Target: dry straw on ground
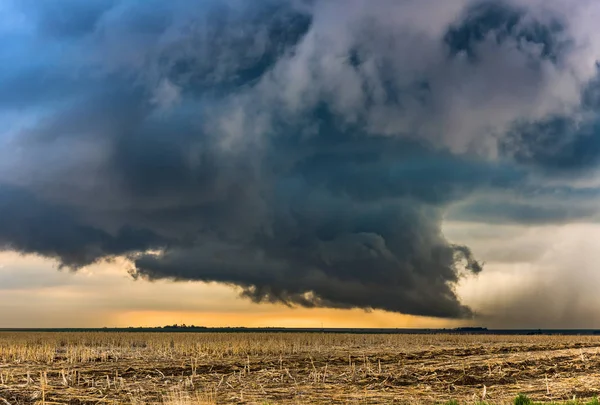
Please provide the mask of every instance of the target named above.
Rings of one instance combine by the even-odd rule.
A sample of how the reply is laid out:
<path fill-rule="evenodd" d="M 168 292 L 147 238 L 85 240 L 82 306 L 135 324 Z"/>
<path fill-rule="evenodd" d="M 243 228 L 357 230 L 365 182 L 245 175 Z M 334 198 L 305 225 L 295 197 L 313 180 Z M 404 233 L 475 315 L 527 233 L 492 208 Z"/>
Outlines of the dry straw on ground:
<path fill-rule="evenodd" d="M 440 335 L 376 335 L 261 333 L 114 333 L 110 332 L 52 333 L 0 332 L 0 405 L 34 404 L 345 404 L 442 403 L 451 399 L 473 404 L 483 399 L 495 403 L 509 403 L 517 393 L 525 393 L 535 400 L 552 401 L 595 397 L 600 391 L 600 337 Z"/>

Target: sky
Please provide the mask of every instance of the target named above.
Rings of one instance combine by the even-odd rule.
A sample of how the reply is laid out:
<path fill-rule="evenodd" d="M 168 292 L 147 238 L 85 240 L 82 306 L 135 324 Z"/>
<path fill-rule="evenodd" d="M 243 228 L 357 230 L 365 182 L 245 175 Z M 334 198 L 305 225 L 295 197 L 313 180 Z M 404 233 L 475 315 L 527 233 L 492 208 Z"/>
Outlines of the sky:
<path fill-rule="evenodd" d="M 600 328 L 600 297 L 597 293 L 600 228 L 600 34 L 595 28 L 600 6 L 596 0 L 257 0 L 171 0 L 0 0 L 0 327 L 66 327 L 151 326 L 178 323 L 215 326 L 390 327 L 450 327 L 474 325 L 507 328 Z"/>

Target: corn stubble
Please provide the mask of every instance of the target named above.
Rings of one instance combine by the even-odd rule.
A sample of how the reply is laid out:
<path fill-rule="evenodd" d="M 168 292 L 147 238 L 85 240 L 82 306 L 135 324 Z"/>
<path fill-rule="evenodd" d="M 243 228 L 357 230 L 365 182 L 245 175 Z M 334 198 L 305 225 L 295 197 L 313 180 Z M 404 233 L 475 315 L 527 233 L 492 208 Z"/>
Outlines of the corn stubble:
<path fill-rule="evenodd" d="M 437 335 L 382 335 L 295 333 L 150 333 L 128 332 L 1 332 L 0 337 L 0 404 L 169 404 L 173 405 L 206 404 L 339 404 L 445 403 L 454 399 L 460 403 L 511 403 L 517 394 L 522 393 L 537 401 L 557 401 L 592 398 L 600 394 L 600 337 Z"/>

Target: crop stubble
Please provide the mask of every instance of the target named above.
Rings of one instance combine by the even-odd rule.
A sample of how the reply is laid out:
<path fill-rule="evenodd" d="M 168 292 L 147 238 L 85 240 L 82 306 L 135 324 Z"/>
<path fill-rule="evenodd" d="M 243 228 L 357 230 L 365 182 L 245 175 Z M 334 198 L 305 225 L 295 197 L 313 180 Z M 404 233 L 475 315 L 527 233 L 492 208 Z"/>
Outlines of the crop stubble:
<path fill-rule="evenodd" d="M 537 400 L 559 400 L 595 397 L 600 391 L 600 337 L 586 336 L 408 335 L 321 334 L 317 333 L 144 333 L 112 332 L 2 332 L 0 336 L 0 404 L 165 404 L 341 404 L 440 403 L 452 399 L 468 403 L 480 401 L 485 393 L 485 400 L 496 403 L 507 403 L 518 393 L 524 393 Z"/>

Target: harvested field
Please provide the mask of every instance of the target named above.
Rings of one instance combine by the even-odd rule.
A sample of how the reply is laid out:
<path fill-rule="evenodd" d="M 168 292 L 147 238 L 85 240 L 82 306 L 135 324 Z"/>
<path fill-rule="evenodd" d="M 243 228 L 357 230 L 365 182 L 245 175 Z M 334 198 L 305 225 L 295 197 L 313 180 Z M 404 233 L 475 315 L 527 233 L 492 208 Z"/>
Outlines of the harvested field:
<path fill-rule="evenodd" d="M 53 333 L 2 332 L 0 336 L 0 404 L 334 404 L 442 403 L 455 399 L 462 403 L 477 403 L 484 396 L 491 403 L 508 403 L 520 392 L 537 401 L 555 401 L 592 398 L 600 393 L 600 337 L 584 336 L 404 335 L 303 334 L 281 333 L 115 333 L 109 332 Z"/>

